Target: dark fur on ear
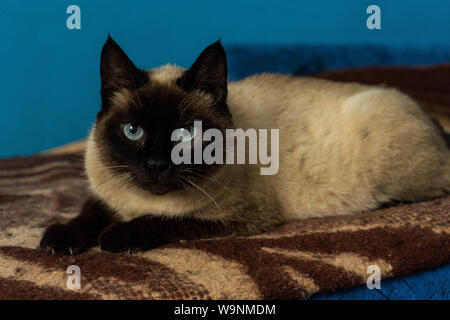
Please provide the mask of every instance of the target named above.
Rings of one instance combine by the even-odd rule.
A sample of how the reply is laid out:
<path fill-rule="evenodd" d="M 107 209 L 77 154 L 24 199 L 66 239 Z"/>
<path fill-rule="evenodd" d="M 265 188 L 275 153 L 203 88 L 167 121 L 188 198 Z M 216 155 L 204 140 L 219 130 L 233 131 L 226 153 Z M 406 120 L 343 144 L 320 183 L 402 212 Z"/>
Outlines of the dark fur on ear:
<path fill-rule="evenodd" d="M 100 66 L 101 84 L 102 110 L 103 111 L 109 107 L 109 99 L 114 92 L 122 88 L 133 90 L 137 89 L 143 85 L 148 81 L 148 77 L 145 71 L 138 69 L 114 40 L 109 35 L 102 49 Z"/>
<path fill-rule="evenodd" d="M 227 116 L 231 118 L 230 112 L 226 104 L 227 92 L 227 60 L 225 51 L 219 40 L 217 41 L 206 48 L 205 48 L 190 68 L 178 79 L 177 84 L 185 90 L 190 91 L 197 89 L 210 93 L 215 99 Z"/>

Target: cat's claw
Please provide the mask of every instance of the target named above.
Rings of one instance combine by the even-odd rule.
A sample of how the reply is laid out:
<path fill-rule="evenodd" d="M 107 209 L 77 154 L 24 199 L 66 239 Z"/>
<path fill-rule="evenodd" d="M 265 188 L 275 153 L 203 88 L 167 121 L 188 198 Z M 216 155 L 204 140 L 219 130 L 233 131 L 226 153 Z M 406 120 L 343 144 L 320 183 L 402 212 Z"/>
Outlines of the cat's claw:
<path fill-rule="evenodd" d="M 64 224 L 54 224 L 47 228 L 43 236 L 39 246 L 42 251 L 49 254 L 53 254 L 75 255 L 85 251 L 87 247 L 76 232 L 68 225 Z"/>

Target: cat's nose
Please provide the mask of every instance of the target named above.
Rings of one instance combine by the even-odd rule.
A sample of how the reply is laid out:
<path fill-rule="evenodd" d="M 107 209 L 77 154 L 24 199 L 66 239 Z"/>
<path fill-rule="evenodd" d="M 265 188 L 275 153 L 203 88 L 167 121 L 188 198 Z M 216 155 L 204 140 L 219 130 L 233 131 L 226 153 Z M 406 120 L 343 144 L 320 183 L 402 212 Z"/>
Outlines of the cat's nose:
<path fill-rule="evenodd" d="M 147 160 L 146 165 L 149 169 L 157 171 L 164 171 L 169 167 L 169 163 L 166 160 L 158 158 L 151 158 Z"/>

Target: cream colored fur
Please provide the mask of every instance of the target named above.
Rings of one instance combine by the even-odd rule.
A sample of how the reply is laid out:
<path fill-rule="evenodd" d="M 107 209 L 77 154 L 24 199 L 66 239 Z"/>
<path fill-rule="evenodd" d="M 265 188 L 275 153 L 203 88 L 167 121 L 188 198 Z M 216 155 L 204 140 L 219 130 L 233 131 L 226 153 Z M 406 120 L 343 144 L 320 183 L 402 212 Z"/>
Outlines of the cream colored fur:
<path fill-rule="evenodd" d="M 228 103 L 236 128 L 278 128 L 280 135 L 280 162 L 278 175 L 264 176 L 259 174 L 260 165 L 225 165 L 213 180 L 200 188 L 204 191 L 178 191 L 161 196 L 152 194 L 124 181 L 114 182 L 114 176 L 111 171 L 103 166 L 95 140 L 95 126 L 89 139 L 86 156 L 86 169 L 92 191 L 105 201 L 126 221 L 144 214 L 171 216 L 191 215 L 199 218 L 229 222 L 244 222 L 245 227 L 236 230 L 236 234 L 249 234 L 265 230 L 288 220 L 363 212 L 390 200 L 407 201 L 418 201 L 441 196 L 450 193 L 450 153 L 438 130 L 412 99 L 395 89 L 272 74 L 262 74 L 229 84 Z M 166 66 L 150 71 L 151 80 L 169 84 L 182 73 L 182 69 L 172 66 Z"/>

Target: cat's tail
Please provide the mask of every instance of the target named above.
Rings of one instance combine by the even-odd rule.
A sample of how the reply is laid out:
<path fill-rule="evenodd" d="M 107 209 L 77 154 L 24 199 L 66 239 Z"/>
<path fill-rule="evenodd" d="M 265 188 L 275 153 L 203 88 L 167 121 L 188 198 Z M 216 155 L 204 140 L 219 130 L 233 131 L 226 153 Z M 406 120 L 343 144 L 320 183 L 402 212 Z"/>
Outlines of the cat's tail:
<path fill-rule="evenodd" d="M 423 177 L 430 177 L 429 182 L 425 189 L 422 189 L 421 195 L 422 194 L 429 198 L 435 198 L 450 195 L 450 133 L 446 131 L 438 120 L 430 117 L 431 120 L 439 132 L 439 136 L 434 137 L 443 139 L 435 146 L 437 147 L 434 151 L 430 153 L 430 160 L 432 160 L 429 164 L 429 175 L 424 175 Z M 447 148 L 441 143 L 444 142 Z"/>
<path fill-rule="evenodd" d="M 442 178 L 444 181 L 444 194 L 449 195 L 450 195 L 450 133 L 446 131 L 437 119 L 432 118 L 431 120 L 432 120 L 440 132 L 443 138 L 446 143 L 448 150 L 449 150 L 445 169 Z"/>
<path fill-rule="evenodd" d="M 446 142 L 448 148 L 450 149 L 450 133 L 449 133 L 445 131 L 444 130 L 443 135 L 444 139 Z"/>
<path fill-rule="evenodd" d="M 443 130 L 442 133 L 444 139 L 447 145 L 448 151 L 448 155 L 445 167 L 444 174 L 442 178 L 446 182 L 444 188 L 444 194 L 449 195 L 450 195 L 450 133 L 447 132 Z"/>
<path fill-rule="evenodd" d="M 438 120 L 434 118 L 431 118 L 432 122 L 433 122 L 440 132 L 446 143 L 448 148 L 450 149 L 450 133 L 449 133 L 446 131 L 445 130 Z"/>

